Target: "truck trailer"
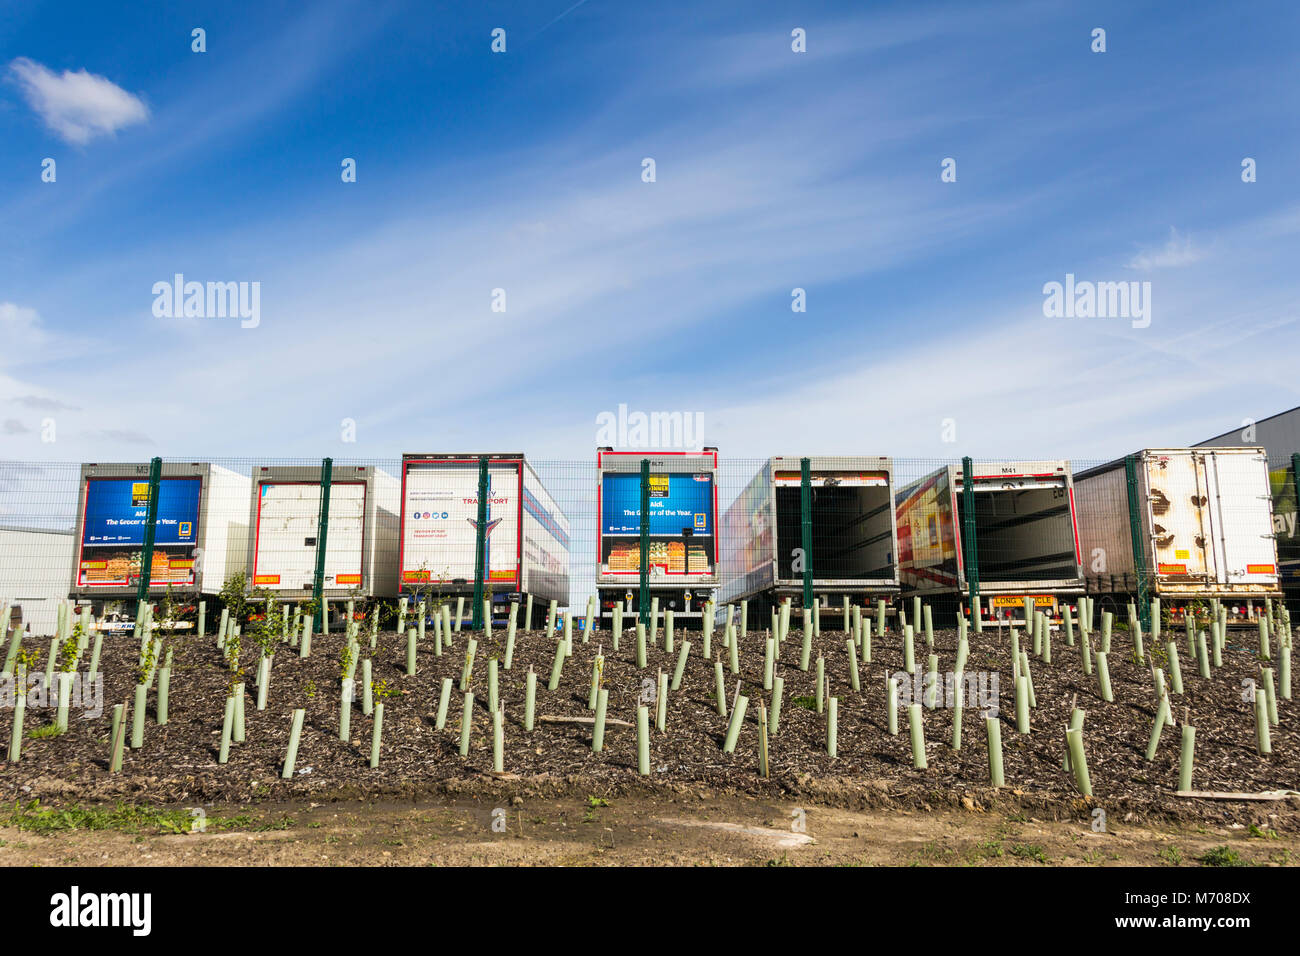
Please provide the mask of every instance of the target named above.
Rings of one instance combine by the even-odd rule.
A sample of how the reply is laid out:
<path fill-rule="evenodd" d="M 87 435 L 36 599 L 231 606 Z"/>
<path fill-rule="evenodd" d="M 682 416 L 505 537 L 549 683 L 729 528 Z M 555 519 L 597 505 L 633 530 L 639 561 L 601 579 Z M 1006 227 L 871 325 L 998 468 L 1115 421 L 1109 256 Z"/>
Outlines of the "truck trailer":
<path fill-rule="evenodd" d="M 1267 457 L 1262 449 L 1254 447 L 1205 447 L 1139 450 L 1133 457 L 1136 501 L 1130 501 L 1127 458 L 1081 471 L 1075 481 L 1088 592 L 1122 606 L 1139 593 L 1139 569 L 1145 576 L 1149 595 L 1177 615 L 1189 603 L 1221 598 L 1231 619 L 1249 619 L 1265 598 L 1281 596 Z M 1134 536 L 1141 546 L 1141 568 L 1135 568 Z"/>
<path fill-rule="evenodd" d="M 1025 597 L 1033 598 L 1035 609 L 1057 616 L 1066 602 L 1085 591 L 1071 468 L 1065 460 L 976 463 L 972 464 L 975 552 L 974 566 L 968 568 L 963 544 L 966 510 L 962 465 L 947 465 L 899 490 L 896 500 L 902 593 L 927 599 L 946 610 L 965 610 L 971 606 L 972 584 L 977 581 L 982 619 L 1023 619 Z"/>
<path fill-rule="evenodd" d="M 597 451 L 597 596 L 602 618 L 612 616 L 614 606 L 621 602 L 628 613 L 640 611 L 640 604 L 642 461 L 649 462 L 647 570 L 651 599 L 658 597 L 660 611 L 670 610 L 681 620 L 700 620 L 704 604 L 715 596 L 719 578 L 717 512 L 717 448 L 706 447 L 697 452 L 616 451 L 604 446 Z"/>
<path fill-rule="evenodd" d="M 498 454 L 405 454 L 402 463 L 398 593 L 430 592 L 445 596 L 473 596 L 477 564 L 478 492 L 481 459 L 488 460 L 483 593 L 491 596 L 494 617 L 508 612 L 509 601 L 534 598 L 534 616 L 553 599 L 563 608 L 569 601 L 570 523 L 521 452 Z"/>
<path fill-rule="evenodd" d="M 178 598 L 218 593 L 227 577 L 246 568 L 248 544 L 248 514 L 249 478 L 218 465 L 201 463 L 163 463 L 161 472 L 149 594 L 160 597 L 170 589 Z M 98 610 L 104 602 L 131 601 L 137 597 L 149 496 L 149 463 L 82 464 L 80 498 L 75 527 L 70 596 L 92 600 Z"/>
<path fill-rule="evenodd" d="M 396 597 L 400 494 L 398 480 L 375 466 L 334 466 L 331 474 L 322 597 Z M 261 466 L 253 468 L 249 524 L 251 529 L 247 562 L 250 586 L 289 600 L 313 596 L 317 559 L 322 482 L 320 466 Z"/>
<path fill-rule="evenodd" d="M 796 607 L 803 605 L 804 566 L 811 570 L 814 599 L 823 603 L 845 597 L 862 606 L 883 597 L 892 603 L 899 593 L 898 538 L 894 507 L 893 463 L 889 457 L 809 457 L 810 553 L 804 553 L 802 516 L 802 458 L 794 456 L 769 458 L 723 515 L 722 603 L 751 602 L 751 613 L 762 613 L 789 596 Z"/>
<path fill-rule="evenodd" d="M 16 628 L 30 626 L 35 636 L 44 637 L 54 635 L 59 605 L 67 599 L 67 570 L 73 554 L 74 533 L 70 527 L 61 529 L 15 526 L 0 526 L 0 606 L 9 605 L 11 612 L 10 623 Z M 0 641 L 3 637 L 4 620 L 0 615 Z"/>

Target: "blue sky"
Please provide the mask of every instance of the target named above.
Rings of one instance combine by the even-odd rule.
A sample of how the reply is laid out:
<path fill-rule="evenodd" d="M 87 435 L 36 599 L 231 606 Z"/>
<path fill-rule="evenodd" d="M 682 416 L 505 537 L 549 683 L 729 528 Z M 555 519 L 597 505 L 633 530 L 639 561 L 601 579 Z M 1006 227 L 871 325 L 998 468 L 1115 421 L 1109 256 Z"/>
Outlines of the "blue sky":
<path fill-rule="evenodd" d="M 0 458 L 61 461 L 196 457 L 394 458 L 405 451 L 523 450 L 536 459 L 592 460 L 598 413 L 618 409 L 700 412 L 706 441 L 734 459 L 799 453 L 1106 458 L 1140 447 L 1191 443 L 1295 404 L 1300 200 L 1297 190 L 1298 7 L 1293 3 L 619 3 L 527 3 L 219 3 L 175 5 L 7 4 L 0 22 Z M 1151 282 L 1151 323 L 1043 316 L 1043 286 L 1069 274 L 1081 280 Z M 236 318 L 156 318 L 152 286 L 178 273 L 190 280 L 260 282 L 260 324 L 244 329 Z M 207 53 L 191 52 L 192 28 L 206 29 Z M 340 181 L 343 158 L 357 160 L 357 182 Z M 940 181 L 944 158 L 957 160 L 957 182 Z M 807 53 L 791 51 L 792 29 L 806 30 Z M 1257 161 L 1257 182 L 1242 182 L 1242 158 Z M 805 289 L 807 312 L 791 312 L 792 289 Z M 506 30 L 506 53 L 489 49 L 496 27 Z M 1090 50 L 1096 27 L 1106 29 L 1106 52 Z M 355 443 L 342 441 L 341 420 L 356 421 Z M 656 161 L 656 182 L 641 181 L 645 157 Z M 46 157 L 56 160 L 56 182 L 40 179 Z M 58 440 L 42 441 L 42 420 L 53 418 Z M 491 311 L 496 288 L 506 290 L 506 312 Z"/>

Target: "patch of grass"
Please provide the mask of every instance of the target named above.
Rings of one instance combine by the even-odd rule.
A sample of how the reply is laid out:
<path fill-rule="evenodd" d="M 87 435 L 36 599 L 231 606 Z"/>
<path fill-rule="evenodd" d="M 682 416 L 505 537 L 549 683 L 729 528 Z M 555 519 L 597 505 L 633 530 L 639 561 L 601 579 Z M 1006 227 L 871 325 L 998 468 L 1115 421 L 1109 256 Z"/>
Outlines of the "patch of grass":
<path fill-rule="evenodd" d="M 609 806 L 609 801 L 603 798 L 592 795 L 588 795 L 586 799 L 588 807 L 593 809 Z"/>
<path fill-rule="evenodd" d="M 1169 844 L 1160 848 L 1157 855 L 1161 860 L 1170 865 L 1176 866 L 1183 864 L 1184 856 L 1181 849 L 1176 844 Z"/>
<path fill-rule="evenodd" d="M 1004 851 L 1000 840 L 991 840 L 977 843 L 973 851 L 974 855 L 979 858 L 996 858 L 1004 856 Z"/>
<path fill-rule="evenodd" d="M 1270 828 L 1265 830 L 1253 823 L 1248 826 L 1248 834 L 1252 837 L 1266 839 L 1278 839 L 1278 835 L 1276 831 Z"/>
<path fill-rule="evenodd" d="M 1207 852 L 1198 859 L 1204 866 L 1223 867 L 1235 867 L 1247 865 L 1238 853 L 1224 844 Z"/>
<path fill-rule="evenodd" d="M 1024 859 L 1029 859 L 1041 863 L 1047 863 L 1048 861 L 1045 853 L 1041 846 L 1034 844 L 1022 844 L 1018 843 L 1012 845 L 1008 848 L 1008 852 L 1011 856 Z"/>
<path fill-rule="evenodd" d="M 30 729 L 26 732 L 25 736 L 30 739 L 45 739 L 60 736 L 63 732 L 58 728 L 57 724 L 51 723 Z"/>
<path fill-rule="evenodd" d="M 37 799 L 26 804 L 16 803 L 8 814 L 0 817 L 0 824 L 43 835 L 64 831 L 85 830 L 103 830 L 134 834 L 145 833 L 190 833 L 193 818 L 188 809 L 169 810 L 157 807 L 119 803 L 112 807 L 46 807 Z M 208 817 L 205 821 L 207 829 L 226 830 L 247 828 L 255 823 L 250 816 Z"/>
<path fill-rule="evenodd" d="M 795 696 L 790 699 L 790 703 L 794 706 L 816 711 L 816 697 L 811 695 L 804 696 Z"/>
<path fill-rule="evenodd" d="M 953 854 L 954 850 L 939 845 L 937 841 L 928 841 L 919 848 L 915 859 L 909 865 L 918 865 L 922 863 L 931 862 L 941 863 L 949 859 Z"/>

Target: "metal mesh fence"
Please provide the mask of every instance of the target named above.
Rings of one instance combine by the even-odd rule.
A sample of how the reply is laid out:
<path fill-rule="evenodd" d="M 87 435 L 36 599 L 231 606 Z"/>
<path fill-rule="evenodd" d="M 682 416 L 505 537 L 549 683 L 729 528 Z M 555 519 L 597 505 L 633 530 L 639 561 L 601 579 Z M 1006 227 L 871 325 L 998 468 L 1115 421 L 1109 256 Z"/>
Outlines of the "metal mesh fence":
<path fill-rule="evenodd" d="M 162 459 L 153 494 L 149 463 L 0 462 L 0 598 L 38 633 L 53 633 L 58 602 L 69 597 L 128 612 L 138 595 L 212 596 L 241 574 L 245 588 L 287 602 L 437 592 L 495 614 L 527 596 L 583 616 L 591 605 L 608 615 L 616 602 L 634 614 L 646 603 L 698 620 L 706 604 L 745 603 L 760 616 L 775 602 L 869 605 L 919 593 L 941 613 L 959 613 L 978 588 L 983 614 L 1015 613 L 1027 595 L 1055 609 L 1087 590 L 1137 595 L 1141 574 L 1153 574 L 1196 542 L 1162 540 L 1163 525 L 1141 510 L 1149 551 L 1135 563 L 1129 535 L 1131 515 L 1124 487 L 1108 498 L 1079 490 L 1075 478 L 1103 464 L 1095 461 L 975 461 L 967 484 L 963 460 L 842 457 L 728 459 L 708 450 L 702 453 L 630 452 L 578 460 L 533 460 L 521 455 L 429 455 L 329 461 L 328 503 L 322 501 L 321 459 Z M 1245 472 L 1224 477 L 1223 498 L 1262 544 L 1229 560 L 1261 571 L 1277 562 L 1267 486 L 1256 489 Z"/>

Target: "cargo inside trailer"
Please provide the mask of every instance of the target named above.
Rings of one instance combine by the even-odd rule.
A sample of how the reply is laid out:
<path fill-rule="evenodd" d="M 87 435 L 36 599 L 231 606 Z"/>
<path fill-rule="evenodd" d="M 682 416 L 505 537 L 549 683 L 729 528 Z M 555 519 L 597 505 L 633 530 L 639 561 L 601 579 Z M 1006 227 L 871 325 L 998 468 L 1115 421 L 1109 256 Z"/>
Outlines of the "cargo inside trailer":
<path fill-rule="evenodd" d="M 1073 579 L 1079 574 L 1068 497 L 1062 487 L 976 489 L 974 493 L 976 547 L 980 585 Z M 965 527 L 965 500 L 962 491 L 957 492 L 959 532 Z"/>
<path fill-rule="evenodd" d="M 811 490 L 812 547 L 811 566 L 815 579 L 842 580 L 875 580 L 894 577 L 892 496 L 887 486 L 814 485 Z M 776 487 L 778 577 L 785 580 L 801 577 L 793 568 L 795 550 L 802 547 L 801 492 L 800 487 Z"/>

